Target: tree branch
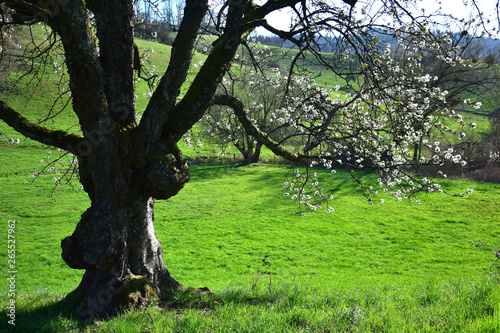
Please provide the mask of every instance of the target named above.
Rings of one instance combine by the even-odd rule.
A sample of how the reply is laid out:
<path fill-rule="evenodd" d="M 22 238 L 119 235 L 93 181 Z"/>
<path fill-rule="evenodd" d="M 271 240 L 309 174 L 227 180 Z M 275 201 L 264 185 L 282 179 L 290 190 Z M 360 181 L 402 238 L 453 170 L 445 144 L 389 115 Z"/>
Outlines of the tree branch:
<path fill-rule="evenodd" d="M 111 128 L 114 122 L 107 109 L 113 106 L 108 104 L 103 83 L 104 72 L 100 62 L 97 41 L 91 27 L 88 9 L 83 2 L 67 1 L 61 3 L 59 8 L 51 13 L 49 25 L 59 34 L 65 51 L 66 63 L 70 77 L 69 83 L 73 99 L 73 108 L 79 120 L 84 136 L 91 135 L 98 128 L 102 127 Z M 109 131 L 106 135 L 112 134 Z"/>
<path fill-rule="evenodd" d="M 193 54 L 194 45 L 198 37 L 198 32 L 208 7 L 208 0 L 194 0 L 192 1 L 187 1 L 181 26 L 173 45 L 169 65 L 165 74 L 162 78 L 147 107 L 139 126 L 139 130 L 142 134 L 146 134 L 150 143 L 159 139 L 163 128 L 176 102 L 177 97 L 180 93 L 180 89 L 187 76 Z"/>
<path fill-rule="evenodd" d="M 211 101 L 211 105 L 222 105 L 230 107 L 233 109 L 240 122 L 247 132 L 260 142 L 268 147 L 274 153 L 288 160 L 296 162 L 302 160 L 306 156 L 290 152 L 281 145 L 269 137 L 268 134 L 261 131 L 252 123 L 245 112 L 243 103 L 235 97 L 224 95 L 215 95 Z"/>
<path fill-rule="evenodd" d="M 103 72 L 104 89 L 109 107 L 108 109 L 114 121 L 124 127 L 131 126 L 135 126 L 136 122 L 135 118 L 134 101 L 133 72 L 134 40 L 133 24 L 134 18 L 134 11 L 131 1 L 113 0 L 107 0 L 106 2 L 95 4 L 90 1 L 88 5 L 95 15 L 97 26 L 97 37 L 99 40 L 99 56 L 100 62 Z"/>
<path fill-rule="evenodd" d="M 223 76 L 228 70 L 236 52 L 243 39 L 249 34 L 251 30 L 246 30 L 242 28 L 242 19 L 246 14 L 247 2 L 236 0 L 230 1 L 223 35 L 217 41 L 213 43 L 213 48 L 188 90 L 182 99 L 175 107 L 169 116 L 163 131 L 164 135 L 168 135 L 170 139 L 177 141 L 201 118 L 208 107 L 218 85 L 221 81 Z"/>
<path fill-rule="evenodd" d="M 7 105 L 6 103 L 0 100 L 0 119 L 20 133 L 28 137 L 41 143 L 57 147 L 78 155 L 77 151 L 77 147 L 83 138 L 77 135 L 58 130 L 54 130 L 34 124 Z"/>

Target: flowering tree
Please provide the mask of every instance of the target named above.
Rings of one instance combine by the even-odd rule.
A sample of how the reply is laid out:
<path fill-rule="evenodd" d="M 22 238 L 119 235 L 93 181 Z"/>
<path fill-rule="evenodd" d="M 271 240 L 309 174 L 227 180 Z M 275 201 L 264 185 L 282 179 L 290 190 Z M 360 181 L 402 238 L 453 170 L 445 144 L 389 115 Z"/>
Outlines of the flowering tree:
<path fill-rule="evenodd" d="M 380 172 L 380 185 L 399 199 L 423 190 L 440 190 L 439 186 L 426 179 L 417 180 L 401 167 L 413 163 L 411 146 L 419 140 L 432 147 L 434 154 L 420 157 L 417 163 L 438 164 L 447 159 L 462 163 L 462 158 L 453 151 L 443 151 L 433 136 L 436 132 L 462 133 L 459 128 L 425 114 L 425 109 L 446 97 L 446 91 L 430 86 L 433 78 L 412 69 L 418 69 L 418 57 L 413 57 L 405 70 L 397 67 L 388 49 L 382 49 L 372 33 L 373 29 L 397 36 L 416 36 L 432 44 L 433 36 L 427 27 L 427 18 L 411 16 L 410 1 L 383 0 L 374 3 L 379 7 L 362 6 L 356 11 L 355 0 L 331 1 L 269 0 L 260 5 L 250 0 L 230 0 L 219 7 L 217 16 L 211 16 L 218 35 L 205 61 L 183 95 L 180 88 L 186 82 L 199 30 L 209 7 L 208 0 L 187 0 L 183 17 L 171 51 L 168 68 L 159 81 L 139 122 L 134 105 L 134 61 L 137 57 L 133 34 L 134 18 L 133 1 L 115 0 L 70 1 L 66 0 L 2 0 L 0 4 L 2 41 L 8 40 L 8 30 L 16 26 L 28 26 L 42 22 L 52 29 L 51 42 L 38 49 L 40 58 L 46 56 L 61 46 L 69 76 L 68 88 L 71 93 L 71 105 L 82 131 L 74 132 L 55 130 L 35 124 L 1 100 L 0 119 L 27 137 L 69 152 L 78 160 L 79 179 L 91 202 L 90 208 L 83 214 L 73 234 L 62 241 L 62 257 L 71 268 L 86 270 L 81 283 L 69 296 L 78 300 L 77 314 L 84 317 L 111 314 L 123 306 L 139 306 L 153 297 L 168 297 L 168 291 L 187 289 L 171 276 L 163 261 L 162 246 L 154 232 L 154 201 L 175 196 L 189 179 L 189 170 L 176 143 L 203 117 L 210 104 L 230 106 L 248 133 L 277 154 L 293 161 L 305 160 L 332 168 L 336 164 L 352 169 L 374 168 Z M 230 94 L 214 95 L 234 58 L 238 48 L 258 26 L 294 43 L 301 53 L 309 50 L 325 68 L 342 75 L 353 72 L 366 78 L 358 93 L 337 97 L 317 87 L 313 97 L 294 107 L 284 107 L 277 115 L 303 142 L 300 152 L 290 152 L 255 125 L 248 116 L 245 105 Z M 288 186 L 295 199 L 313 209 L 319 208 L 309 197 L 321 199 L 321 189 L 311 175 L 295 173 L 296 181 Z M 287 7 L 295 17 L 294 23 L 287 32 L 273 27 L 266 19 L 266 15 Z M 320 51 L 317 35 L 334 34 L 336 38 L 321 39 L 335 44 L 335 52 L 326 58 Z M 442 116 L 463 126 L 466 122 L 452 110 L 443 107 L 438 110 Z M 366 185 L 367 196 L 371 198 L 376 190 Z M 453 58 L 437 43 L 436 49 Z M 288 74 L 289 82 L 297 79 Z"/>
<path fill-rule="evenodd" d="M 426 41 L 411 35 L 388 46 L 394 45 L 391 51 L 391 60 L 382 71 L 391 72 L 390 66 L 395 66 L 404 72 L 413 71 L 414 75 L 424 76 L 424 81 L 430 82 L 429 87 L 438 88 L 447 92 L 444 99 L 435 101 L 425 109 L 425 116 L 438 117 L 441 109 L 447 107 L 462 107 L 472 103 L 468 97 L 464 103 L 460 96 L 465 93 L 478 99 L 485 97 L 494 98 L 498 95 L 497 83 L 500 78 L 500 72 L 496 63 L 495 50 L 486 49 L 480 37 L 468 34 L 465 29 L 458 33 L 436 33 L 436 39 L 442 40 L 441 44 L 427 45 Z M 233 63 L 234 73 L 229 72 L 230 80 L 224 80 L 220 90 L 239 98 L 247 109 L 246 113 L 260 130 L 265 132 L 274 140 L 283 143 L 299 135 L 289 128 L 289 119 L 281 117 L 284 109 L 306 104 L 309 99 L 316 95 L 319 88 L 326 96 L 327 90 L 318 87 L 315 81 L 298 74 L 292 75 L 293 80 L 280 72 L 279 68 L 273 68 L 267 63 L 275 63 L 282 55 L 274 56 L 266 46 L 260 47 L 248 48 L 249 54 L 243 52 L 238 61 Z M 218 139 L 222 147 L 233 144 L 242 154 L 246 162 L 254 162 L 258 160 L 261 145 L 242 128 L 232 110 L 224 107 L 211 107 L 204 118 L 208 134 Z M 422 142 L 416 142 L 413 151 L 413 160 L 417 161 L 422 149 Z M 420 103 L 424 102 L 427 95 L 412 98 L 421 98 Z M 479 101 L 472 106 L 477 109 L 482 105 Z M 358 94 L 364 94 L 365 87 L 357 90 Z M 348 81 L 352 74 L 347 74 L 344 79 Z M 385 41 L 380 41 L 381 45 L 386 45 Z M 443 48 L 447 49 L 446 53 L 441 52 Z M 316 108 L 310 102 L 309 107 Z M 410 50 L 407 45 L 414 45 Z M 253 64 L 247 58 L 253 59 Z M 352 85 L 350 90 L 356 90 Z M 415 126 L 422 127 L 417 122 Z"/>

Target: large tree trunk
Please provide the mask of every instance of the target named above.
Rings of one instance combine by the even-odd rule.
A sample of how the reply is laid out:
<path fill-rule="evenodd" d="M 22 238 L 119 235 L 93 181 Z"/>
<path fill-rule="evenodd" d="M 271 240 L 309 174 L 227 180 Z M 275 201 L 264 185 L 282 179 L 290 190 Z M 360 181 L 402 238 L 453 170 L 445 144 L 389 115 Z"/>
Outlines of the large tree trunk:
<path fill-rule="evenodd" d="M 62 241 L 62 257 L 71 268 L 86 270 L 80 285 L 68 297 L 78 301 L 77 314 L 81 317 L 114 315 L 119 308 L 143 307 L 150 298 L 160 298 L 174 290 L 183 290 L 183 286 L 173 279 L 164 264 L 162 246 L 154 232 L 154 197 L 164 199 L 176 194 L 189 179 L 189 170 L 179 154 L 158 153 L 146 158 L 146 162 L 142 168 L 132 161 L 119 159 L 120 153 L 110 154 L 106 160 L 81 159 L 80 164 L 81 180 L 92 201 L 91 207 L 83 214 L 74 233 Z M 95 149 L 94 154 L 106 149 L 104 144 Z M 92 163 L 100 163 L 100 168 Z"/>
<path fill-rule="evenodd" d="M 208 7 L 208 0 L 193 0 L 186 3 L 184 18 L 171 51 L 168 67 L 151 98 L 139 124 L 136 124 L 133 97 L 133 13 L 131 1 L 109 0 L 104 2 L 88 1 L 89 8 L 96 14 L 99 52 L 92 34 L 86 8 L 79 2 L 64 2 L 54 23 L 64 45 L 73 99 L 73 107 L 79 119 L 84 139 L 75 148 L 79 161 L 80 180 L 92 203 L 91 207 L 84 213 L 74 233 L 62 241 L 62 257 L 70 267 L 87 270 L 79 287 L 68 296 L 78 300 L 77 314 L 82 317 L 111 315 L 121 308 L 142 306 L 150 297 L 161 298 L 172 290 L 186 289 L 172 278 L 163 262 L 161 244 L 155 235 L 153 208 L 155 199 L 167 199 L 177 194 L 189 179 L 189 171 L 176 144 L 203 115 L 217 86 L 232 60 L 243 35 L 249 33 L 252 28 L 242 29 L 240 25 L 246 2 L 237 2 L 228 9 L 227 20 L 232 22 L 218 41 L 184 96 L 178 100 L 181 88 L 187 77 L 199 30 Z M 76 14 L 79 20 L 78 29 L 67 29 L 68 24 Z"/>
<path fill-rule="evenodd" d="M 176 289 L 180 286 L 170 275 L 163 262 L 161 244 L 156 237 L 153 224 L 154 216 L 153 212 L 154 200 L 150 199 L 138 199 L 128 207 L 124 207 L 117 202 L 118 206 L 108 210 L 92 207 L 86 211 L 72 236 L 65 238 L 62 242 L 63 258 L 70 267 L 86 270 L 80 285 L 70 296 L 79 298 L 80 302 L 77 308 L 77 314 L 82 317 L 108 315 L 113 313 L 118 307 L 141 306 L 144 300 L 151 296 L 158 296 L 162 285 L 167 288 Z"/>
<path fill-rule="evenodd" d="M 158 292 L 154 289 L 154 283 L 158 281 L 164 269 L 167 277 L 168 273 L 162 262 L 162 251 L 161 246 L 154 233 L 153 226 L 153 209 L 154 201 L 151 199 L 145 202 L 138 200 L 133 207 L 122 207 L 114 211 L 105 211 L 96 207 L 89 208 L 84 214 L 72 236 L 65 238 L 62 242 L 63 258 L 70 267 L 86 270 L 80 285 L 70 296 L 79 298 L 80 302 L 77 309 L 77 314 L 82 317 L 112 314 L 116 308 L 134 303 L 140 307 L 143 298 Z"/>

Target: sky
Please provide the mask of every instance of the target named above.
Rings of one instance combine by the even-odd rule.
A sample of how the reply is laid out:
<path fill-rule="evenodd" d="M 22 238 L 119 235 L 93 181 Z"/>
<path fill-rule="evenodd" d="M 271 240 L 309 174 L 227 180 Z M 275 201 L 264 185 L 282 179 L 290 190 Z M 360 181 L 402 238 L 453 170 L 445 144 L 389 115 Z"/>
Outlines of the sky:
<path fill-rule="evenodd" d="M 467 8 L 464 4 L 464 0 L 417 0 L 417 5 L 419 9 L 424 9 L 426 14 L 430 14 L 436 12 L 441 8 L 441 12 L 445 14 L 452 14 L 454 17 L 467 19 L 471 17 L 477 17 L 477 10 L 471 10 L 471 7 Z M 289 27 L 290 21 L 290 15 L 285 12 L 273 13 L 266 18 L 271 25 L 276 28 L 285 30 Z M 487 15 L 491 15 L 492 20 L 498 24 L 498 22 L 495 16 L 495 0 L 477 0 L 476 2 L 481 10 Z M 358 0 L 358 2 L 354 7 L 358 9 L 368 2 L 368 0 Z M 266 30 L 260 29 L 257 33 L 264 34 L 268 34 Z M 472 1 L 468 0 L 465 0 L 469 5 L 472 5 Z"/>

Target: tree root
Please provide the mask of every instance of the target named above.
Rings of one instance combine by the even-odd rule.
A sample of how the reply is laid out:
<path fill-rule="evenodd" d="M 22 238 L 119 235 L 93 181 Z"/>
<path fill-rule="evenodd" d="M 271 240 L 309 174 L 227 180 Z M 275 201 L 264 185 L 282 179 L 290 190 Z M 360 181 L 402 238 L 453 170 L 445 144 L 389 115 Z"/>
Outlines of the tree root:
<path fill-rule="evenodd" d="M 154 284 L 145 276 L 135 275 L 130 273 L 122 277 L 118 272 L 87 271 L 84 275 L 80 284 L 76 289 L 67 295 L 66 300 L 70 304 L 75 304 L 75 312 L 79 320 L 85 321 L 94 318 L 104 318 L 115 316 L 121 311 L 133 309 L 144 309 L 158 301 L 167 302 L 175 298 L 175 294 L 186 293 L 191 295 L 206 294 L 212 293 L 208 287 L 199 288 L 183 286 L 169 275 L 165 275 Z"/>

